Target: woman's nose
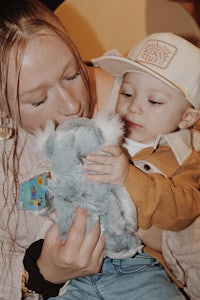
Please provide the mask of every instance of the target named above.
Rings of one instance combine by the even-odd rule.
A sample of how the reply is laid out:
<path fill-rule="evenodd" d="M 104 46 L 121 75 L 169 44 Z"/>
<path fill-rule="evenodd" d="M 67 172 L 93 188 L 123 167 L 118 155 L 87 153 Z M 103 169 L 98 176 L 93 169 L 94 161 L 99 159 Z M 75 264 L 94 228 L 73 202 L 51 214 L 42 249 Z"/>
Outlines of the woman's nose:
<path fill-rule="evenodd" d="M 81 104 L 79 100 L 72 94 L 67 90 L 63 88 L 59 90 L 58 107 L 58 113 L 64 116 L 70 116 L 79 114 L 81 108 Z"/>

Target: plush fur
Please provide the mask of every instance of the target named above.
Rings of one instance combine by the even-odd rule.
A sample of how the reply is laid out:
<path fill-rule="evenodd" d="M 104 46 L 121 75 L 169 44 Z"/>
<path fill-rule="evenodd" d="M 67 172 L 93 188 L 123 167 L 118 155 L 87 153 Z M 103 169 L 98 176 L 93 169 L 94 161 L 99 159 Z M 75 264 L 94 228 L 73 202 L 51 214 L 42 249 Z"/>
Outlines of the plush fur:
<path fill-rule="evenodd" d="M 106 238 L 105 255 L 114 258 L 121 258 L 133 256 L 141 246 L 139 239 L 133 234 L 137 228 L 137 220 L 135 207 L 128 193 L 124 187 L 117 185 L 111 185 L 88 182 L 86 176 L 82 166 L 88 153 L 98 153 L 101 145 L 109 144 L 111 145 L 120 143 L 123 133 L 123 125 L 117 115 L 109 116 L 99 112 L 93 119 L 81 118 L 77 118 L 71 119 L 60 126 L 54 131 L 53 125 L 49 123 L 46 129 L 38 134 L 38 143 L 41 149 L 50 163 L 52 171 L 52 177 L 48 182 L 48 189 L 47 193 L 50 200 L 50 205 L 49 209 L 53 207 L 56 211 L 59 233 L 62 239 L 65 237 L 72 222 L 76 208 L 81 207 L 86 208 L 88 212 L 88 220 L 87 229 L 89 230 L 99 218 L 101 229 Z"/>

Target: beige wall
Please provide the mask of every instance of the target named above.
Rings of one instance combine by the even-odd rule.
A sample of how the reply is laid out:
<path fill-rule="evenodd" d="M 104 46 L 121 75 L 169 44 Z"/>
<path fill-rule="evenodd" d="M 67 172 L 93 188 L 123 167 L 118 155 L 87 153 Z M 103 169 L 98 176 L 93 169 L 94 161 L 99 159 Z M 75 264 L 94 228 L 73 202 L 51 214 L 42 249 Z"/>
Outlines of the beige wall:
<path fill-rule="evenodd" d="M 133 45 L 145 36 L 151 33 L 161 31 L 171 31 L 178 34 L 188 34 L 192 33 L 200 37 L 198 26 L 186 10 L 178 4 L 167 0 L 66 0 L 57 8 L 56 13 L 66 27 L 70 35 L 74 41 L 84 59 L 89 59 L 101 55 L 106 51 L 115 48 L 125 56 Z"/>

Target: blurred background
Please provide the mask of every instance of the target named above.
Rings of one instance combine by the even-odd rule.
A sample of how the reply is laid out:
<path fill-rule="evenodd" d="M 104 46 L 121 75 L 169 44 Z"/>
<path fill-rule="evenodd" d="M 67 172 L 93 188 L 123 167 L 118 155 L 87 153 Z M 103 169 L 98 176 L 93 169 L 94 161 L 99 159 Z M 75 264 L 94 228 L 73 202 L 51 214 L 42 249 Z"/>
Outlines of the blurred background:
<path fill-rule="evenodd" d="M 141 39 L 154 32 L 170 31 L 185 37 L 195 44 L 199 46 L 200 36 L 200 0 L 189 1 L 179 0 L 67 0 L 63 1 L 49 0 L 42 0 L 46 5 L 50 7 L 61 20 L 78 48 L 84 60 L 89 60 L 92 58 L 97 57 L 109 50 L 116 49 L 123 55 L 127 55 L 130 49 Z"/>

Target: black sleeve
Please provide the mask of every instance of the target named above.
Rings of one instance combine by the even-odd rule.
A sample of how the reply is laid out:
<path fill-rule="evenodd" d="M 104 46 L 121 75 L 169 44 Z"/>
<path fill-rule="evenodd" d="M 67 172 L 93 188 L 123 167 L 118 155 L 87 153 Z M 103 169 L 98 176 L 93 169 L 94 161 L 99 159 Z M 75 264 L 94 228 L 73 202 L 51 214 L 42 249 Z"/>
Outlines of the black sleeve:
<path fill-rule="evenodd" d="M 43 2 L 46 6 L 52 10 L 54 10 L 64 1 L 62 0 L 41 0 L 41 2 Z"/>
<path fill-rule="evenodd" d="M 50 297 L 53 297 L 58 295 L 60 288 L 66 283 L 58 284 L 54 284 L 44 279 L 40 272 L 36 262 L 39 257 L 40 256 L 44 240 L 40 239 L 32 244 L 26 251 L 23 261 L 25 270 L 28 272 L 29 276 L 28 281 L 26 285 L 28 289 L 35 291 L 37 293 L 42 295 L 44 300 L 46 300 Z"/>

